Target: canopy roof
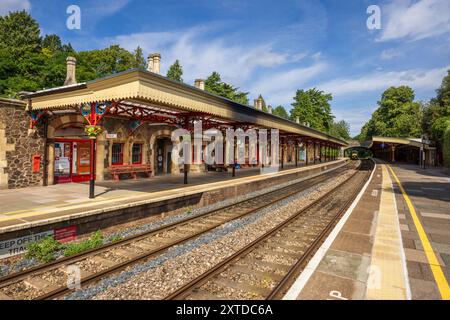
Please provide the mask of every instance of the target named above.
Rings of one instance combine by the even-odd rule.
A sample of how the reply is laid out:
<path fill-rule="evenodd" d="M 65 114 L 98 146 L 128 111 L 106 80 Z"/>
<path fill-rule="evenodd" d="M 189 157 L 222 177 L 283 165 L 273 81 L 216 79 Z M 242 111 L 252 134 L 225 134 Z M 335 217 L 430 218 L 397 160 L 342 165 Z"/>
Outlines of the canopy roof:
<path fill-rule="evenodd" d="M 422 142 L 421 139 L 415 138 L 409 138 L 393 137 L 373 136 L 372 138 L 372 142 L 369 148 L 371 148 L 375 145 L 383 143 L 393 144 L 396 145 L 407 145 L 419 148 L 425 147 L 426 149 L 433 148 L 429 145 L 431 145 L 431 141 L 426 141 L 426 140 Z"/>
<path fill-rule="evenodd" d="M 161 110 L 166 114 L 183 112 L 202 113 L 227 121 L 252 124 L 256 126 L 278 129 L 283 132 L 321 140 L 343 146 L 348 145 L 345 141 L 316 130 L 266 112 L 230 100 L 186 84 L 171 80 L 155 73 L 139 69 L 133 69 L 88 82 L 49 89 L 23 95 L 23 99 L 27 99 L 29 110 L 39 110 L 62 109 L 87 103 L 109 101 L 119 101 L 123 103 L 137 103 L 146 107 Z"/>

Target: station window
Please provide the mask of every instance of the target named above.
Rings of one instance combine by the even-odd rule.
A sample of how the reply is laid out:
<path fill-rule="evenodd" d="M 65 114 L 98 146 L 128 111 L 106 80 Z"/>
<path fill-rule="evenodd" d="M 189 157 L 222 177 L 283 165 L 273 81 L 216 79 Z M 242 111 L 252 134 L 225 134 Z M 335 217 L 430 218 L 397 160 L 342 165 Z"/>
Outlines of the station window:
<path fill-rule="evenodd" d="M 113 143 L 112 148 L 112 165 L 122 165 L 123 163 L 123 154 L 124 144 L 122 143 Z"/>
<path fill-rule="evenodd" d="M 132 164 L 142 164 L 142 144 L 133 144 L 132 151 Z"/>

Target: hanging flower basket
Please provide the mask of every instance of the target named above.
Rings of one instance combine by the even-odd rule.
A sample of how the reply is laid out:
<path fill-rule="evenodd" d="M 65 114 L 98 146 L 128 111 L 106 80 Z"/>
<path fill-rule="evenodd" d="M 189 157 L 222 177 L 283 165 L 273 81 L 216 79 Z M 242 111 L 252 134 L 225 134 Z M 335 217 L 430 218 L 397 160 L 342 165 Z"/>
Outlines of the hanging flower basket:
<path fill-rule="evenodd" d="M 88 135 L 90 137 L 96 137 L 103 131 L 102 127 L 93 125 L 90 125 L 85 127 L 85 131 Z"/>

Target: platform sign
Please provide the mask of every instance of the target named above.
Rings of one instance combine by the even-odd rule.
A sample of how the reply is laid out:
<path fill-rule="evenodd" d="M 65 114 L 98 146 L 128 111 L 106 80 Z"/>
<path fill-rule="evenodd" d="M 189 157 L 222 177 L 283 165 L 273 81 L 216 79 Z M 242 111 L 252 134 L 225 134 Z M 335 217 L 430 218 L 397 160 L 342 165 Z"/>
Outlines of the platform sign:
<path fill-rule="evenodd" d="M 107 139 L 117 139 L 118 135 L 117 137 L 117 133 L 107 133 L 106 136 Z"/>
<path fill-rule="evenodd" d="M 22 237 L 0 241 L 0 258 L 4 258 L 22 253 L 26 251 L 27 246 L 31 243 L 38 241 L 46 237 L 54 234 L 54 230 L 50 230 L 44 232 L 28 235 Z"/>

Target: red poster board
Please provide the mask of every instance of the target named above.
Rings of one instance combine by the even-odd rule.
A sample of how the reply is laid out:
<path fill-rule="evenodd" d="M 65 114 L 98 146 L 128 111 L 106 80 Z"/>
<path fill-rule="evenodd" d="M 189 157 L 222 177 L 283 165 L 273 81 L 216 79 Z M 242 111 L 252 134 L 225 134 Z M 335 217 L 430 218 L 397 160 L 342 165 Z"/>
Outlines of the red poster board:
<path fill-rule="evenodd" d="M 70 226 L 54 230 L 54 236 L 55 240 L 56 240 L 63 243 L 66 242 L 76 240 L 77 236 L 77 228 L 74 224 L 73 226 Z"/>

